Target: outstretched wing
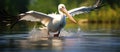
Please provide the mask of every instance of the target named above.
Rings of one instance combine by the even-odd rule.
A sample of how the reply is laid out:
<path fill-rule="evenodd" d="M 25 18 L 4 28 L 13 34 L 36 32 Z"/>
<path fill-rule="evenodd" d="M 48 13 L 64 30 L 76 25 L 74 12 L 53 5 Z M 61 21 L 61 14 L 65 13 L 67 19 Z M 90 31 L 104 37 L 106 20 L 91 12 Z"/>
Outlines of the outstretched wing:
<path fill-rule="evenodd" d="M 16 23 L 17 23 L 22 20 L 28 21 L 39 22 L 40 22 L 46 26 L 47 26 L 50 21 L 53 20 L 53 17 L 50 16 L 46 14 L 40 12 L 34 11 L 28 11 L 28 12 L 20 14 L 19 16 L 18 14 L 19 19 L 14 23 L 11 25 L 10 29 L 12 29 Z"/>
<path fill-rule="evenodd" d="M 40 22 L 46 26 L 53 18 L 50 16 L 49 16 L 46 14 L 40 12 L 34 11 L 28 11 L 28 12 L 21 14 L 20 15 L 21 19 L 20 20 L 32 21 L 36 22 Z"/>
<path fill-rule="evenodd" d="M 97 1 L 93 6 L 89 7 L 84 6 L 70 10 L 68 12 L 73 16 L 78 14 L 87 13 L 95 9 L 97 9 L 101 7 L 102 0 L 97 0 Z"/>

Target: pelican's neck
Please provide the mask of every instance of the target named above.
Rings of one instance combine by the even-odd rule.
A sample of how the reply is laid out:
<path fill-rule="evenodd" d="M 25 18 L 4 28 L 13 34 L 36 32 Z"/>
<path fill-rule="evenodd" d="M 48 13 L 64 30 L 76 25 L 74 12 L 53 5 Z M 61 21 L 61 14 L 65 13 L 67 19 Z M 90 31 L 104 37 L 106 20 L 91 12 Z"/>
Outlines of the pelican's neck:
<path fill-rule="evenodd" d="M 58 10 L 60 15 L 61 15 L 62 18 L 66 18 L 66 15 L 62 12 L 59 10 Z"/>
<path fill-rule="evenodd" d="M 58 9 L 59 14 L 63 16 L 64 15 L 66 15 Z"/>

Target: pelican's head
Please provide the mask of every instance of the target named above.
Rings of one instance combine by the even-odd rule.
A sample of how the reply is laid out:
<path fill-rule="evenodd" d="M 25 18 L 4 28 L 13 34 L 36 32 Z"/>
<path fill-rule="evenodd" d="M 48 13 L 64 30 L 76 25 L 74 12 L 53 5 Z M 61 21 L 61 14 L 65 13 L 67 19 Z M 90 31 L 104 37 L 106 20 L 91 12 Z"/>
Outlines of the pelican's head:
<path fill-rule="evenodd" d="M 63 4 L 59 4 L 58 6 L 58 10 L 60 14 L 64 14 L 62 11 L 62 9 L 66 9 L 65 5 Z"/>
<path fill-rule="evenodd" d="M 58 9 L 58 10 L 61 15 L 65 15 L 71 20 L 75 23 L 76 23 L 75 19 L 69 14 L 64 4 L 59 4 Z"/>

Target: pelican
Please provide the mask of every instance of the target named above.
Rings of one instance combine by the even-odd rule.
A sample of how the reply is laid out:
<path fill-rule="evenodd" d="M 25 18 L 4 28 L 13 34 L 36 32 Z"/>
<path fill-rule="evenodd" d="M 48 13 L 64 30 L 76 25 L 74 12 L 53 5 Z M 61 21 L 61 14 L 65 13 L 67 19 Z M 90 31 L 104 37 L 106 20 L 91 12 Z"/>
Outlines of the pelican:
<path fill-rule="evenodd" d="M 77 14 L 87 13 L 95 9 L 100 8 L 101 0 L 97 0 L 97 1 L 93 6 L 89 7 L 84 7 L 86 6 L 82 7 L 74 8 L 74 9 L 67 11 L 67 10 L 64 4 L 59 4 L 58 6 L 58 10 L 59 14 L 45 14 L 41 12 L 33 11 L 29 11 L 25 13 L 20 14 L 19 16 L 21 17 L 19 21 L 23 20 L 30 21 L 40 22 L 45 25 L 45 26 L 47 30 L 48 35 L 50 35 L 50 32 L 56 32 L 58 33 L 54 34 L 54 37 L 59 37 L 60 32 L 63 27 L 65 26 L 66 22 L 66 17 L 67 17 L 72 21 L 75 23 L 77 23 L 77 22 L 72 16 L 76 15 Z"/>

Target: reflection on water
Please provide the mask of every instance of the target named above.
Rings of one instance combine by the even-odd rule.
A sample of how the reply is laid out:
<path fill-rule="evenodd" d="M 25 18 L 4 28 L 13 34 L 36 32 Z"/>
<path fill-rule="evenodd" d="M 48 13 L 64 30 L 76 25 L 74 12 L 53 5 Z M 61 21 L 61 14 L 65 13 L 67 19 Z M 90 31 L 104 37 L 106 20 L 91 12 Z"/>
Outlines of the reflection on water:
<path fill-rule="evenodd" d="M 72 29 L 72 31 L 69 27 L 70 30 L 67 29 L 63 30 L 62 31 L 59 38 L 53 38 L 52 35 L 53 37 L 52 33 L 50 38 L 49 36 L 49 38 L 45 37 L 47 36 L 46 31 L 47 30 L 43 30 L 35 29 L 31 30 L 28 34 L 15 34 L 11 35 L 7 34 L 9 35 L 0 36 L 0 52 L 119 52 L 120 50 L 120 43 L 119 32 L 117 31 L 120 31 L 119 27 L 114 28 L 110 26 L 111 27 L 96 27 L 99 26 L 103 26 L 101 25 L 88 24 L 86 25 L 80 25 L 81 28 Z M 117 36 L 112 36 L 112 35 L 116 35 Z"/>
<path fill-rule="evenodd" d="M 102 33 L 108 33 L 116 35 L 120 34 L 120 24 L 119 23 L 113 24 L 108 24 L 104 23 L 106 24 L 103 23 L 101 24 L 84 24 L 80 25 L 80 27 L 82 30 L 83 31 L 88 32 L 99 33 L 97 32 Z"/>

